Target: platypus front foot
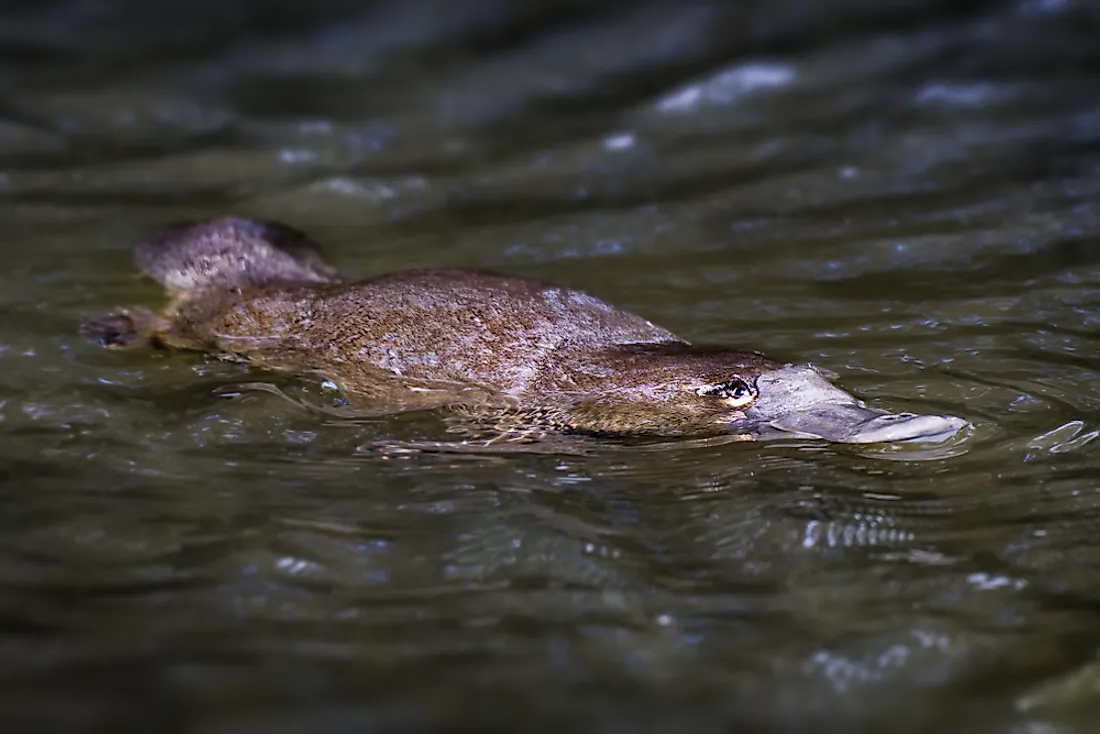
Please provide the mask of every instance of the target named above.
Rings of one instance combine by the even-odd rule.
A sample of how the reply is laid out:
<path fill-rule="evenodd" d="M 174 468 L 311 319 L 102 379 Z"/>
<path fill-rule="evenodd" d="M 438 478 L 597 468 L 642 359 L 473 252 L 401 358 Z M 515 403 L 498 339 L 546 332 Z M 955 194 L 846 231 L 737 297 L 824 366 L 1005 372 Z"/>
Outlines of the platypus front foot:
<path fill-rule="evenodd" d="M 161 319 L 152 311 L 141 308 L 123 309 L 103 316 L 86 319 L 81 323 L 80 330 L 81 334 L 110 349 L 136 349 L 162 346 L 158 336 Z"/>

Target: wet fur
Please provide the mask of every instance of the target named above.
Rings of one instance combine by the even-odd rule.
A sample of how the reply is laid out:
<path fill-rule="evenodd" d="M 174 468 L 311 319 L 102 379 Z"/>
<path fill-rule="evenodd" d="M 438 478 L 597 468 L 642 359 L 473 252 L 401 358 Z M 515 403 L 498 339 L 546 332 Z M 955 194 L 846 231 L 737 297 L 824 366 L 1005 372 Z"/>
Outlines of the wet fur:
<path fill-rule="evenodd" d="M 299 231 L 277 224 L 229 218 L 199 224 L 174 226 L 145 239 L 135 249 L 135 261 L 142 271 L 165 286 L 171 301 L 160 313 L 133 307 L 84 322 L 84 333 L 115 350 L 154 347 L 201 350 L 267 369 L 314 375 L 333 381 L 365 415 L 449 407 L 457 425 L 523 441 L 547 431 L 578 431 L 586 433 L 680 435 L 724 433 L 733 412 L 719 400 L 696 396 L 695 387 L 742 375 L 748 378 L 780 365 L 758 353 L 694 347 L 661 327 L 579 291 L 523 278 L 469 270 L 426 270 L 399 272 L 354 282 L 342 281 L 322 259 L 320 248 Z"/>

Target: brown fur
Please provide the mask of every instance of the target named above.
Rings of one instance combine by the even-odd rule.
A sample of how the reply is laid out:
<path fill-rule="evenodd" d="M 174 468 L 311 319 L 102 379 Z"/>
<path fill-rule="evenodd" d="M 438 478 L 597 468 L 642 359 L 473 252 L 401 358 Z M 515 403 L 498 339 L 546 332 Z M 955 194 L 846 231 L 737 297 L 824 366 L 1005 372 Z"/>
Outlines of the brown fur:
<path fill-rule="evenodd" d="M 84 331 L 112 348 L 131 348 L 149 345 L 200 350 L 245 360 L 259 367 L 329 378 L 368 413 L 463 405 L 519 412 L 538 425 L 597 432 L 666 434 L 720 433 L 738 413 L 718 398 L 697 395 L 695 389 L 740 376 L 749 379 L 780 364 L 756 353 L 693 347 L 665 329 L 578 291 L 522 278 L 468 270 L 425 270 L 401 272 L 355 282 L 342 282 L 320 258 L 320 249 L 301 233 L 279 225 L 232 218 L 162 231 L 138 245 L 134 258 L 143 271 L 166 286 L 173 300 L 161 314 L 133 308 L 84 323 Z"/>

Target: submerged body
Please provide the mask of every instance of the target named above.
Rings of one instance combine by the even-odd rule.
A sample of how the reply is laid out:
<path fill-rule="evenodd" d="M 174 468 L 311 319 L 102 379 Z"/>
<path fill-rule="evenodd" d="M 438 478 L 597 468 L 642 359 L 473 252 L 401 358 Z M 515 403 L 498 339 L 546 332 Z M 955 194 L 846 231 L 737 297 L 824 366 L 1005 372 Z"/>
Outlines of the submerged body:
<path fill-rule="evenodd" d="M 751 437 L 794 435 L 852 442 L 947 438 L 966 423 L 959 418 L 888 413 L 870 409 L 807 366 L 786 365 L 755 352 L 692 346 L 667 330 L 579 291 L 517 277 L 467 270 L 412 270 L 355 282 L 343 282 L 321 259 L 319 249 L 301 233 L 278 225 L 231 218 L 167 230 L 139 244 L 134 259 L 145 272 L 165 285 L 173 300 L 161 314 L 135 309 L 87 322 L 84 330 L 113 348 L 150 345 L 201 350 L 245 360 L 259 367 L 317 375 L 332 381 L 367 413 L 460 406 L 517 411 L 546 429 L 621 434 L 688 435 L 739 433 Z"/>

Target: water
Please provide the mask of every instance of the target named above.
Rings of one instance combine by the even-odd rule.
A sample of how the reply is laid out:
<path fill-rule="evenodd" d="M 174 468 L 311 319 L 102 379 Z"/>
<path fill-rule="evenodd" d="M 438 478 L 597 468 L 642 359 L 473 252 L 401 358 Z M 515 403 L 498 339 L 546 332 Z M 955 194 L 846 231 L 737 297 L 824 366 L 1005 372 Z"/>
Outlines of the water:
<path fill-rule="evenodd" d="M 0 274 L 0 716 L 4 731 L 393 731 L 446 729 L 621 732 L 871 730 L 999 732 L 1091 732 L 1100 716 L 1100 335 L 1100 59 L 1097 8 L 1084 0 L 982 3 L 770 2 L 732 4 L 492 2 L 160 3 L 10 2 L 0 25 L 0 208 L 5 266 Z M 362 275 L 418 266 L 485 267 L 568 283 L 635 311 L 694 341 L 734 344 L 824 366 L 874 406 L 961 414 L 976 424 L 968 438 L 936 451 L 811 443 L 633 446 L 600 441 L 538 453 L 403 453 L 394 442 L 447 436 L 431 416 L 341 425 L 262 392 L 230 400 L 217 389 L 263 378 L 298 396 L 324 397 L 318 384 L 254 373 L 195 354 L 108 354 L 77 336 L 78 319 L 123 304 L 160 302 L 157 288 L 135 276 L 129 247 L 161 223 L 230 213 L 283 220 L 312 233 L 343 272 Z"/>

